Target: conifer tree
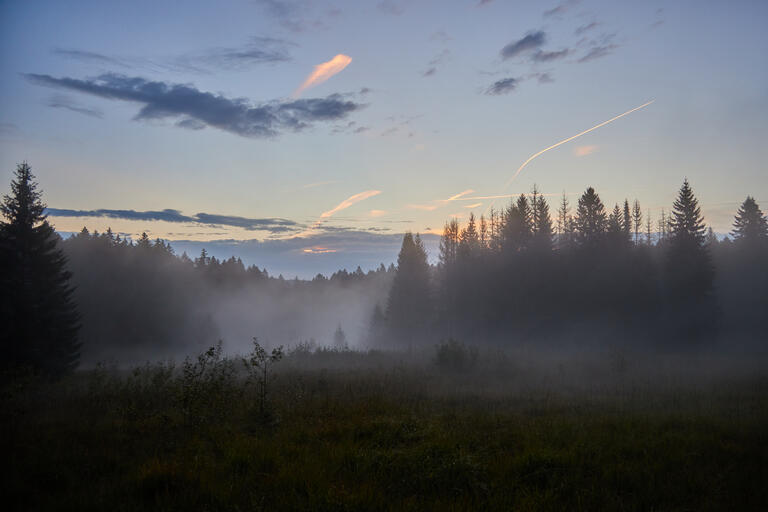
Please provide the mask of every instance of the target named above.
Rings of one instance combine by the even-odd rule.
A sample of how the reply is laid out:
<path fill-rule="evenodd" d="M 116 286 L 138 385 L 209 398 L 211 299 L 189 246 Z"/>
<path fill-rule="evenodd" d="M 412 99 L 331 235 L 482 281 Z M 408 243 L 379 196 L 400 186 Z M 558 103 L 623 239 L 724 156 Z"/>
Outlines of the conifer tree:
<path fill-rule="evenodd" d="M 768 222 L 753 197 L 748 196 L 738 210 L 734 221 L 732 234 L 734 241 L 746 246 L 755 247 L 759 245 L 765 246 L 768 242 Z"/>
<path fill-rule="evenodd" d="M 25 162 L 18 165 L 11 186 L 11 194 L 4 196 L 0 210 L 5 220 L 0 223 L 0 286 L 2 293 L 0 304 L 1 346 L 4 367 L 26 367 L 44 375 L 56 377 L 73 370 L 79 362 L 80 344 L 78 340 L 79 316 L 72 298 L 73 290 L 69 283 L 71 275 L 66 269 L 66 259 L 58 244 L 60 238 L 46 219 L 44 204 L 29 165 Z"/>
<path fill-rule="evenodd" d="M 632 214 L 632 218 L 634 230 L 634 240 L 635 244 L 639 244 L 639 235 L 642 224 L 643 217 L 639 201 L 636 198 L 633 204 Z"/>
<path fill-rule="evenodd" d="M 713 283 L 713 270 L 709 253 L 705 244 L 706 238 L 706 229 L 700 208 L 689 183 L 686 179 L 680 189 L 670 217 L 670 230 L 668 238 L 666 269 L 667 273 L 666 280 L 668 295 L 674 317 L 673 322 L 674 336 L 684 339 L 692 340 L 713 334 L 714 308 L 711 295 Z"/>
<path fill-rule="evenodd" d="M 581 244 L 593 244 L 601 240 L 606 230 L 607 220 L 604 206 L 599 196 L 592 187 L 589 187 L 579 199 L 577 209 L 575 222 Z"/>
<path fill-rule="evenodd" d="M 401 343 L 411 348 L 414 341 L 424 334 L 431 318 L 431 302 L 429 268 L 426 252 L 419 236 L 406 231 L 404 236 L 400 252 L 398 256 L 397 268 L 388 299 L 386 316 L 393 336 Z"/>
<path fill-rule="evenodd" d="M 629 204 L 626 198 L 623 207 L 623 212 L 622 227 L 625 234 L 627 240 L 630 240 L 630 236 L 632 232 L 632 219 Z"/>

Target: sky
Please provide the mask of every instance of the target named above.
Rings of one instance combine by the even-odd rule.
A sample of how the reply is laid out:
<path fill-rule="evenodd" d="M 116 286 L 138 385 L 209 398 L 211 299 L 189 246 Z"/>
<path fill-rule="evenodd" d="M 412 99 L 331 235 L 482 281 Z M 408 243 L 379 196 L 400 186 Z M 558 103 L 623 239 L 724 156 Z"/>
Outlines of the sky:
<path fill-rule="evenodd" d="M 684 178 L 690 180 L 708 224 L 721 234 L 729 232 L 737 206 L 750 194 L 768 211 L 768 58 L 768 2 L 756 0 L 627 2 L 609 1 L 398 0 L 316 1 L 308 0 L 72 2 L 3 0 L 0 5 L 0 178 L 7 185 L 18 162 L 27 160 L 39 180 L 51 221 L 61 233 L 110 228 L 135 238 L 143 231 L 195 256 L 204 247 L 218 257 L 236 255 L 277 275 L 306 277 L 343 268 L 372 268 L 395 261 L 403 231 L 421 232 L 434 262 L 437 236 L 448 219 L 482 214 L 535 187 L 547 195 L 553 213 L 564 192 L 573 207 L 586 186 L 594 186 L 607 206 L 636 198 L 655 221 L 663 207 L 668 211 Z M 640 106 L 645 106 L 536 156 L 516 173 L 531 155 Z"/>

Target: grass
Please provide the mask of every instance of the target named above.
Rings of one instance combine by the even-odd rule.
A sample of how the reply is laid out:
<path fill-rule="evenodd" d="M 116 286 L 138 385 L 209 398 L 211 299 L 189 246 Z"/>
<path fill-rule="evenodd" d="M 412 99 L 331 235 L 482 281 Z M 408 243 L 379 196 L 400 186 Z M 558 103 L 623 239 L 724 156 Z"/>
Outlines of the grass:
<path fill-rule="evenodd" d="M 238 362 L 220 358 L 190 380 L 170 365 L 151 365 L 128 372 L 103 368 L 81 372 L 57 384 L 18 379 L 2 390 L 3 503 L 6 510 L 521 510 L 765 510 L 768 506 L 768 384 L 763 370 L 713 373 L 702 364 L 697 371 L 675 365 L 650 365 L 657 373 L 607 361 L 513 363 L 521 358 L 483 355 L 475 368 L 445 373 L 426 361 L 405 360 L 405 354 L 290 354 L 279 366 L 270 386 L 268 414 L 259 413 L 256 388 L 237 371 Z"/>

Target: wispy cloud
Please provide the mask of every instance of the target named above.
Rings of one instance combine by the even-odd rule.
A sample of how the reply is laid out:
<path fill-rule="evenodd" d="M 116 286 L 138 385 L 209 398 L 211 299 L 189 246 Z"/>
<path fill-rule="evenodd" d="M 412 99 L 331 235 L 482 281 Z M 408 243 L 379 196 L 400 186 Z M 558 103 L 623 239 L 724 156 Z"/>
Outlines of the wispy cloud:
<path fill-rule="evenodd" d="M 519 84 L 520 80 L 519 78 L 510 77 L 502 79 L 495 82 L 488 87 L 485 92 L 486 95 L 500 95 L 507 94 L 515 90 Z"/>
<path fill-rule="evenodd" d="M 319 218 L 323 219 L 328 218 L 341 211 L 359 202 L 379 194 L 382 192 L 378 190 L 368 190 L 351 196 L 340 203 L 332 209 L 322 213 Z"/>
<path fill-rule="evenodd" d="M 444 206 L 454 201 L 464 200 L 463 198 L 469 194 L 476 192 L 472 189 L 467 189 L 446 199 L 440 199 L 434 200 L 429 203 L 425 204 L 411 204 L 407 205 L 407 208 L 412 209 L 426 211 L 433 211 L 440 207 Z"/>
<path fill-rule="evenodd" d="M 361 105 L 336 94 L 324 98 L 300 99 L 289 101 L 274 101 L 255 105 L 242 98 L 232 99 L 199 90 L 190 85 L 168 83 L 109 73 L 101 75 L 93 79 L 56 78 L 49 75 L 37 74 L 25 74 L 26 78 L 34 84 L 71 90 L 108 99 L 134 102 L 143 105 L 134 120 L 177 119 L 181 128 L 190 123 L 197 127 L 208 126 L 247 137 L 263 138 L 276 136 L 285 131 L 300 131 L 316 122 L 337 121 L 360 109 Z"/>
<path fill-rule="evenodd" d="M 476 208 L 482 205 L 483 203 L 481 202 L 477 202 L 479 203 L 475 203 L 468 205 L 464 205 L 464 208 L 471 209 Z"/>
<path fill-rule="evenodd" d="M 305 90 L 320 84 L 326 81 L 333 76 L 337 74 L 347 67 L 352 61 L 351 57 L 343 54 L 338 54 L 329 61 L 316 65 L 313 71 L 305 80 L 294 93 L 294 97 L 297 97 Z"/>
<path fill-rule="evenodd" d="M 512 42 L 503 47 L 500 52 L 500 56 L 505 60 L 516 57 L 527 52 L 530 52 L 539 48 L 545 44 L 546 40 L 546 34 L 542 31 L 538 31 L 534 32 L 530 32 L 520 39 Z"/>
<path fill-rule="evenodd" d="M 379 217 L 387 214 L 387 211 L 374 209 L 369 212 L 369 215 L 372 217 Z"/>
<path fill-rule="evenodd" d="M 592 30 L 596 28 L 600 25 L 600 23 L 596 21 L 594 21 L 587 24 L 583 25 L 580 26 L 575 29 L 574 33 L 576 36 L 580 36 L 587 32 Z"/>
<path fill-rule="evenodd" d="M 558 51 L 548 51 L 538 50 L 531 55 L 531 59 L 535 62 L 548 62 L 564 58 L 570 54 L 571 50 L 567 49 L 563 49 Z"/>
<path fill-rule="evenodd" d="M 550 9 L 544 11 L 543 15 L 545 18 L 550 17 L 563 15 L 567 12 L 573 7 L 581 1 L 579 0 L 567 0 Z"/>
<path fill-rule="evenodd" d="M 161 221 L 175 223 L 192 223 L 217 226 L 226 226 L 237 227 L 253 231 L 265 231 L 273 233 L 282 233 L 299 229 L 301 225 L 292 220 L 280 218 L 248 218 L 236 216 L 200 213 L 191 216 L 182 214 L 179 210 L 169 209 L 153 211 L 119 210 L 110 209 L 82 210 L 51 208 L 46 208 L 46 214 L 52 217 L 99 217 L 139 221 Z"/>
<path fill-rule="evenodd" d="M 584 146 L 578 146 L 574 148 L 574 155 L 580 157 L 589 155 L 597 151 L 598 147 L 597 145 L 586 145 Z"/>
<path fill-rule="evenodd" d="M 609 44 L 605 45 L 597 46 L 591 48 L 586 55 L 577 60 L 579 63 L 583 63 L 598 59 L 604 57 L 613 53 L 614 49 L 618 48 L 618 45 L 614 44 Z"/>
<path fill-rule="evenodd" d="M 381 0 L 377 5 L 377 9 L 383 13 L 398 16 L 402 14 L 405 10 L 405 7 L 400 3 L 393 0 Z"/>
<path fill-rule="evenodd" d="M 450 57 L 450 50 L 444 49 L 442 52 L 429 61 L 427 70 L 426 70 L 421 74 L 425 77 L 433 76 L 439 69 L 442 64 Z"/>
<path fill-rule="evenodd" d="M 103 118 L 103 112 L 95 107 L 88 107 L 81 105 L 71 98 L 65 95 L 55 95 L 50 97 L 46 105 L 53 108 L 59 108 L 64 109 L 91 117 L 98 118 Z"/>

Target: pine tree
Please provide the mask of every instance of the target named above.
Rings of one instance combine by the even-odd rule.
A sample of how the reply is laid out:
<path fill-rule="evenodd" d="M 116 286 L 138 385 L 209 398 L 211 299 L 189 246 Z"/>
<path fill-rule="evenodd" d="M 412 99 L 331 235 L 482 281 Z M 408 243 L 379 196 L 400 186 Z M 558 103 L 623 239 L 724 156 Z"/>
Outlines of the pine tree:
<path fill-rule="evenodd" d="M 639 242 L 639 235 L 642 224 L 643 217 L 639 201 L 636 198 L 633 204 L 632 214 L 632 218 L 634 230 L 634 239 L 636 246 Z"/>
<path fill-rule="evenodd" d="M 753 197 L 747 196 L 737 212 L 733 226 L 732 234 L 734 241 L 746 246 L 750 246 L 754 247 L 768 243 L 768 222 Z"/>
<path fill-rule="evenodd" d="M 623 212 L 622 227 L 625 234 L 626 239 L 630 241 L 630 236 L 632 232 L 632 219 L 629 204 L 626 198 L 623 207 Z"/>
<path fill-rule="evenodd" d="M 713 270 L 709 253 L 706 246 L 706 229 L 700 208 L 687 179 L 681 187 L 670 217 L 670 231 L 668 235 L 666 255 L 667 289 L 672 316 L 673 337 L 682 339 L 695 340 L 714 334 L 715 310 L 711 295 L 713 284 Z"/>
<path fill-rule="evenodd" d="M 535 212 L 533 216 L 533 246 L 539 251 L 547 252 L 552 249 L 553 226 L 548 204 L 543 195 L 537 195 L 534 188 L 533 211 Z"/>
<path fill-rule="evenodd" d="M 479 255 L 480 243 L 480 238 L 477 229 L 474 213 L 470 213 L 470 215 L 467 227 L 461 231 L 459 243 L 459 256 L 465 260 L 470 260 Z"/>
<path fill-rule="evenodd" d="M 393 336 L 397 340 L 411 348 L 414 340 L 421 336 L 426 334 L 426 328 L 431 319 L 431 301 L 429 267 L 426 253 L 418 233 L 415 237 L 411 232 L 405 232 L 400 252 L 398 258 L 397 267 L 388 299 L 386 317 Z"/>
<path fill-rule="evenodd" d="M 11 194 L 4 196 L 0 211 L 7 221 L 0 222 L 0 281 L 2 292 L 0 311 L 0 324 L 2 328 L 1 349 L 3 353 L 3 366 L 16 367 L 27 367 L 47 376 L 56 377 L 73 370 L 79 362 L 80 344 L 78 340 L 79 318 L 72 296 L 73 290 L 69 283 L 71 275 L 66 269 L 66 259 L 58 244 L 59 237 L 46 219 L 40 191 L 29 166 L 26 162 L 18 165 L 11 186 Z"/>
<path fill-rule="evenodd" d="M 604 206 L 599 196 L 592 187 L 589 187 L 579 199 L 577 209 L 575 222 L 579 237 L 582 244 L 593 244 L 601 240 L 606 230 L 607 219 Z"/>
<path fill-rule="evenodd" d="M 673 206 L 673 211 L 670 218 L 671 226 L 671 230 L 670 234 L 672 243 L 679 247 L 683 246 L 688 247 L 700 247 L 704 245 L 706 228 L 697 199 L 694 196 L 687 178 L 680 189 L 678 197 Z"/>
<path fill-rule="evenodd" d="M 345 351 L 349 349 L 346 335 L 342 328 L 340 321 L 334 333 L 333 340 L 334 338 L 334 349 L 338 351 Z"/>

